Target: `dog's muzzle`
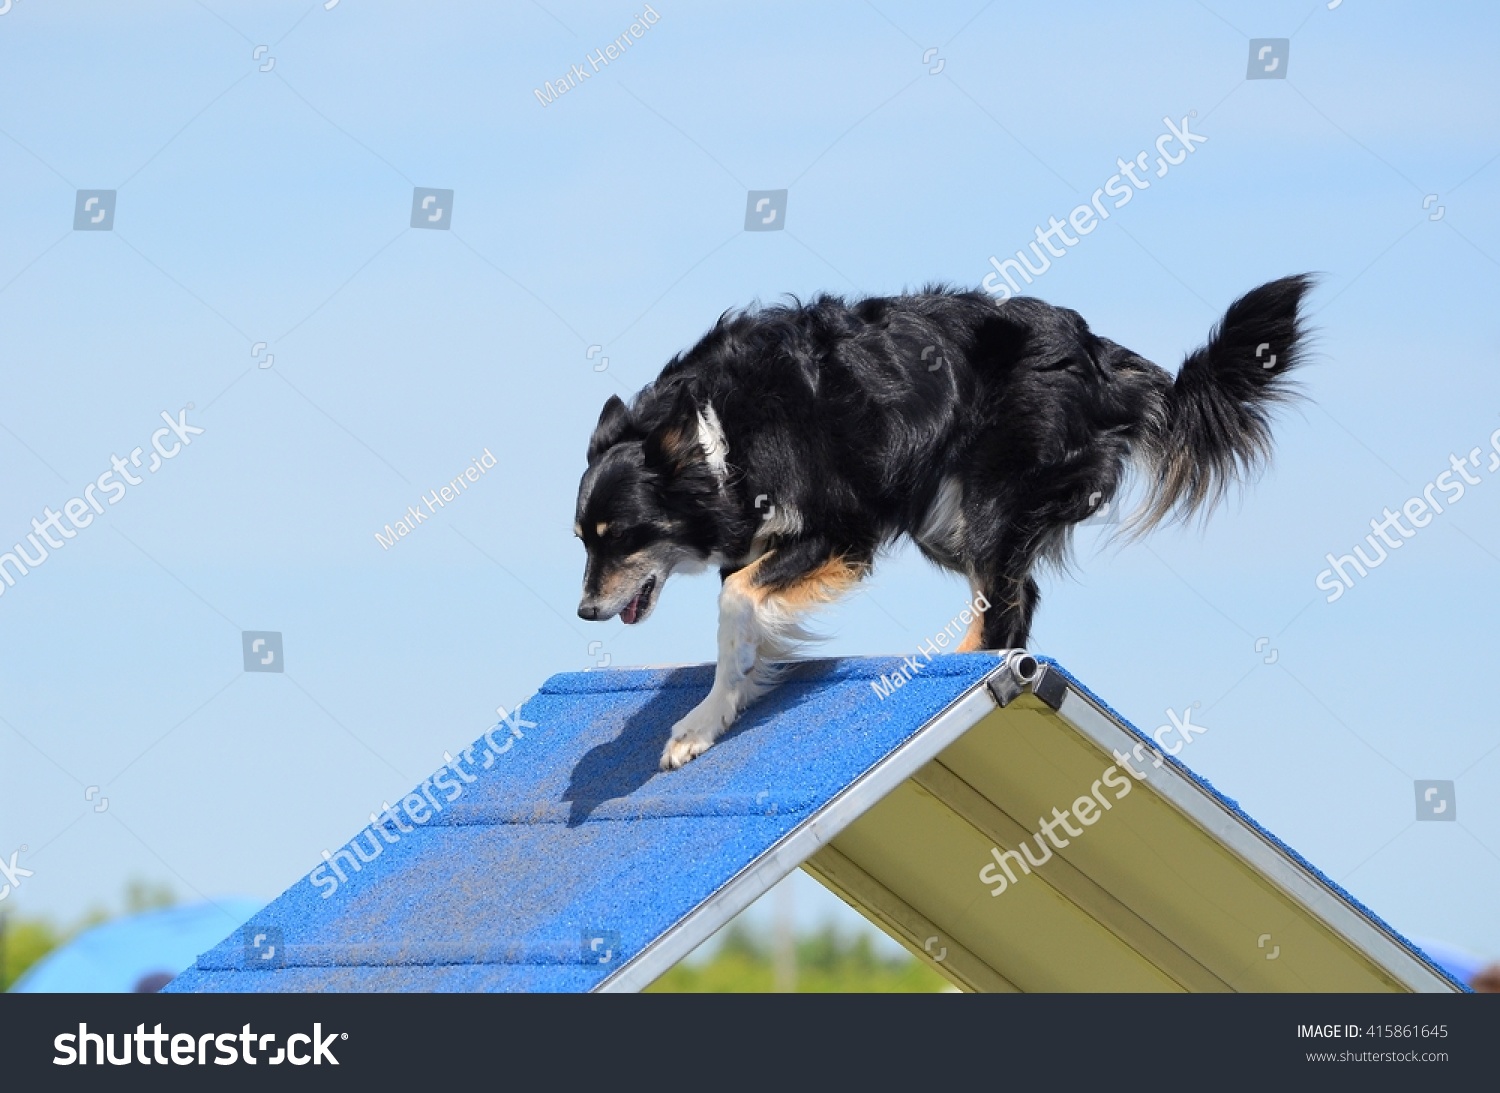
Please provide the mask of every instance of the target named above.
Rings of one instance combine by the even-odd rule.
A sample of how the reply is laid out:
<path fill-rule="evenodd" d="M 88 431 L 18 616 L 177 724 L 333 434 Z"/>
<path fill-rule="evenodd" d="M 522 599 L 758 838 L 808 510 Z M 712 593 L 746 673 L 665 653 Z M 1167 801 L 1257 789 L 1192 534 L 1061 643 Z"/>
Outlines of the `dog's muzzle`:
<path fill-rule="evenodd" d="M 603 603 L 598 599 L 586 596 L 580 603 L 578 610 L 579 617 L 587 621 L 604 621 L 618 614 L 625 625 L 633 625 L 649 613 L 659 586 L 659 578 L 653 573 L 626 603 L 618 607 Z"/>

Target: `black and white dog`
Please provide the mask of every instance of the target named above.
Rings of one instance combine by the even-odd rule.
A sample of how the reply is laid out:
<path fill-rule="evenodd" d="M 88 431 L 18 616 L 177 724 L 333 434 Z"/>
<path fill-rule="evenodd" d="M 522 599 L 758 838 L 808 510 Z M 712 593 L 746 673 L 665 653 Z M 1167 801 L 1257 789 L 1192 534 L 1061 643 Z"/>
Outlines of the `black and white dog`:
<path fill-rule="evenodd" d="M 717 566 L 722 576 L 717 671 L 709 696 L 673 727 L 660 763 L 675 770 L 703 752 L 773 680 L 772 662 L 788 654 L 806 612 L 841 595 L 869 572 L 878 550 L 904 534 L 933 562 L 963 574 L 992 607 L 976 619 L 960 649 L 1024 647 L 1039 595 L 1032 573 L 1038 562 L 1064 558 L 1071 528 L 1114 498 L 1128 467 L 1140 470 L 1149 492 L 1128 526 L 1134 533 L 1207 509 L 1235 479 L 1270 455 L 1269 410 L 1292 393 L 1286 377 L 1304 356 L 1305 331 L 1298 311 L 1312 278 L 1296 275 L 1258 287 L 1233 304 L 1204 347 L 1189 355 L 1176 376 L 1091 330 L 1077 313 L 1027 297 L 998 302 L 985 294 L 944 289 L 854 302 L 823 296 L 808 304 L 727 313 L 690 351 L 675 358 L 628 406 L 616 396 L 606 402 L 588 447 L 573 529 L 588 550 L 580 617 L 636 624 L 649 615 L 669 575 Z"/>

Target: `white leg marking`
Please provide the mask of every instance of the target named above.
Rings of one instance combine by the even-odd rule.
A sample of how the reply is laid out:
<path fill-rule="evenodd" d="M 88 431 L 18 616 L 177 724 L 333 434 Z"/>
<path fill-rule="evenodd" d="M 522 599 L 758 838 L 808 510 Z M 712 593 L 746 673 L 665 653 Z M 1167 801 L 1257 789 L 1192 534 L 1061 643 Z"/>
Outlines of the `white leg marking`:
<path fill-rule="evenodd" d="M 815 640 L 799 624 L 799 617 L 817 605 L 832 601 L 862 575 L 863 569 L 831 559 L 798 584 L 773 593 L 752 586 L 753 567 L 748 567 L 727 579 L 720 594 L 719 651 L 714 682 L 708 697 L 675 725 L 660 761 L 662 770 L 676 770 L 708 749 L 746 707 L 776 684 L 777 662 L 788 655 L 796 642 Z"/>
<path fill-rule="evenodd" d="M 769 685 L 756 670 L 765 634 L 756 604 L 740 590 L 739 582 L 730 580 L 721 591 L 718 638 L 718 658 L 713 686 L 708 696 L 675 725 L 659 762 L 662 770 L 678 769 L 708 749 L 745 707 Z"/>

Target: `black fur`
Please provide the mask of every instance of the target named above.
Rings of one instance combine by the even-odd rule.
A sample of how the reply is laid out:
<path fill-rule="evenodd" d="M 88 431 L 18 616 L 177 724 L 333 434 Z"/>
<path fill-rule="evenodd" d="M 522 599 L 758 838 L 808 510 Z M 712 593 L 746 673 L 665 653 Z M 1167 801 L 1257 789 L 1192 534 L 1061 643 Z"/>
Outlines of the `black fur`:
<path fill-rule="evenodd" d="M 1296 275 L 1261 286 L 1234 303 L 1205 346 L 1189 355 L 1177 376 L 1092 331 L 1077 313 L 1027 297 L 998 302 L 983 293 L 944 289 L 850 302 L 823 295 L 812 302 L 726 314 L 692 349 L 674 359 L 629 405 L 611 397 L 592 436 L 578 502 L 578 529 L 590 554 L 581 616 L 639 621 L 674 567 L 715 564 L 725 576 L 764 553 L 756 582 L 786 586 L 832 558 L 867 567 L 881 547 L 906 534 L 932 561 L 965 574 L 993 605 L 984 618 L 984 648 L 1024 646 L 1039 596 L 1032 572 L 1039 561 L 1063 557 L 1071 527 L 1114 498 L 1131 465 L 1146 476 L 1147 501 L 1130 526 L 1134 533 L 1211 508 L 1229 484 L 1269 454 L 1268 410 L 1291 393 L 1286 377 L 1305 354 L 1300 306 L 1312 278 Z M 919 534 L 946 478 L 961 488 L 960 521 L 949 535 Z M 727 473 L 717 474 L 699 443 L 698 413 L 712 406 L 727 442 Z M 762 522 L 771 504 L 783 515 L 779 524 Z"/>

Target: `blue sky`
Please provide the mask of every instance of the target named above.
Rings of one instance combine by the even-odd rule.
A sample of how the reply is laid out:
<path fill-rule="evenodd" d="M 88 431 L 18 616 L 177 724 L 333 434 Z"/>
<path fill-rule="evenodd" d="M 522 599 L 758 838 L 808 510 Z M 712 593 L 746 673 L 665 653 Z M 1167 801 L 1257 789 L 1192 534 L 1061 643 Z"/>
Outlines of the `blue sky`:
<path fill-rule="evenodd" d="M 658 19 L 627 52 L 545 107 L 532 92 L 624 33 L 643 8 L 622 3 L 409 6 L 374 2 L 14 3 L 0 21 L 0 354 L 0 543 L 11 544 L 183 409 L 203 433 L 0 598 L 0 854 L 34 871 L 8 905 L 67 918 L 117 895 L 132 874 L 170 881 L 184 898 L 276 894 L 403 792 L 556 672 L 590 665 L 705 661 L 713 653 L 715 581 L 679 578 L 645 627 L 588 626 L 573 617 L 583 559 L 569 528 L 587 434 L 606 396 L 635 391 L 729 307 L 796 292 L 891 293 L 936 279 L 971 286 L 1054 216 L 1064 216 L 1177 119 L 1209 139 L 1059 259 L 1031 291 L 1079 311 L 1103 334 L 1173 368 L 1237 294 L 1275 275 L 1320 270 L 1307 404 L 1279 419 L 1275 467 L 1199 530 L 1171 530 L 1123 548 L 1082 531 L 1075 574 L 1048 577 L 1032 647 L 1055 656 L 1140 725 L 1198 701 L 1207 727 L 1189 763 L 1398 927 L 1500 957 L 1500 735 L 1487 689 L 1498 644 L 1486 604 L 1500 603 L 1500 481 L 1490 474 L 1333 604 L 1314 584 L 1326 563 L 1500 427 L 1498 14 L 1488 5 L 1165 2 L 1146 12 L 1103 3 L 653 4 Z M 899 550 L 861 594 L 826 614 L 827 653 L 908 652 L 953 616 L 966 597 L 958 583 Z M 373 535 L 488 448 L 498 467 L 389 551 Z M 747 190 L 788 189 L 785 231 L 744 232 Z M 243 672 L 241 631 L 282 632 L 285 674 Z M 1414 781 L 1454 780 L 1456 823 L 1417 821 Z M 78 189 L 116 190 L 112 231 L 72 230 Z M 448 231 L 410 227 L 416 187 L 454 190 Z M 1291 38 L 1282 79 L 1245 79 L 1253 38 Z"/>

